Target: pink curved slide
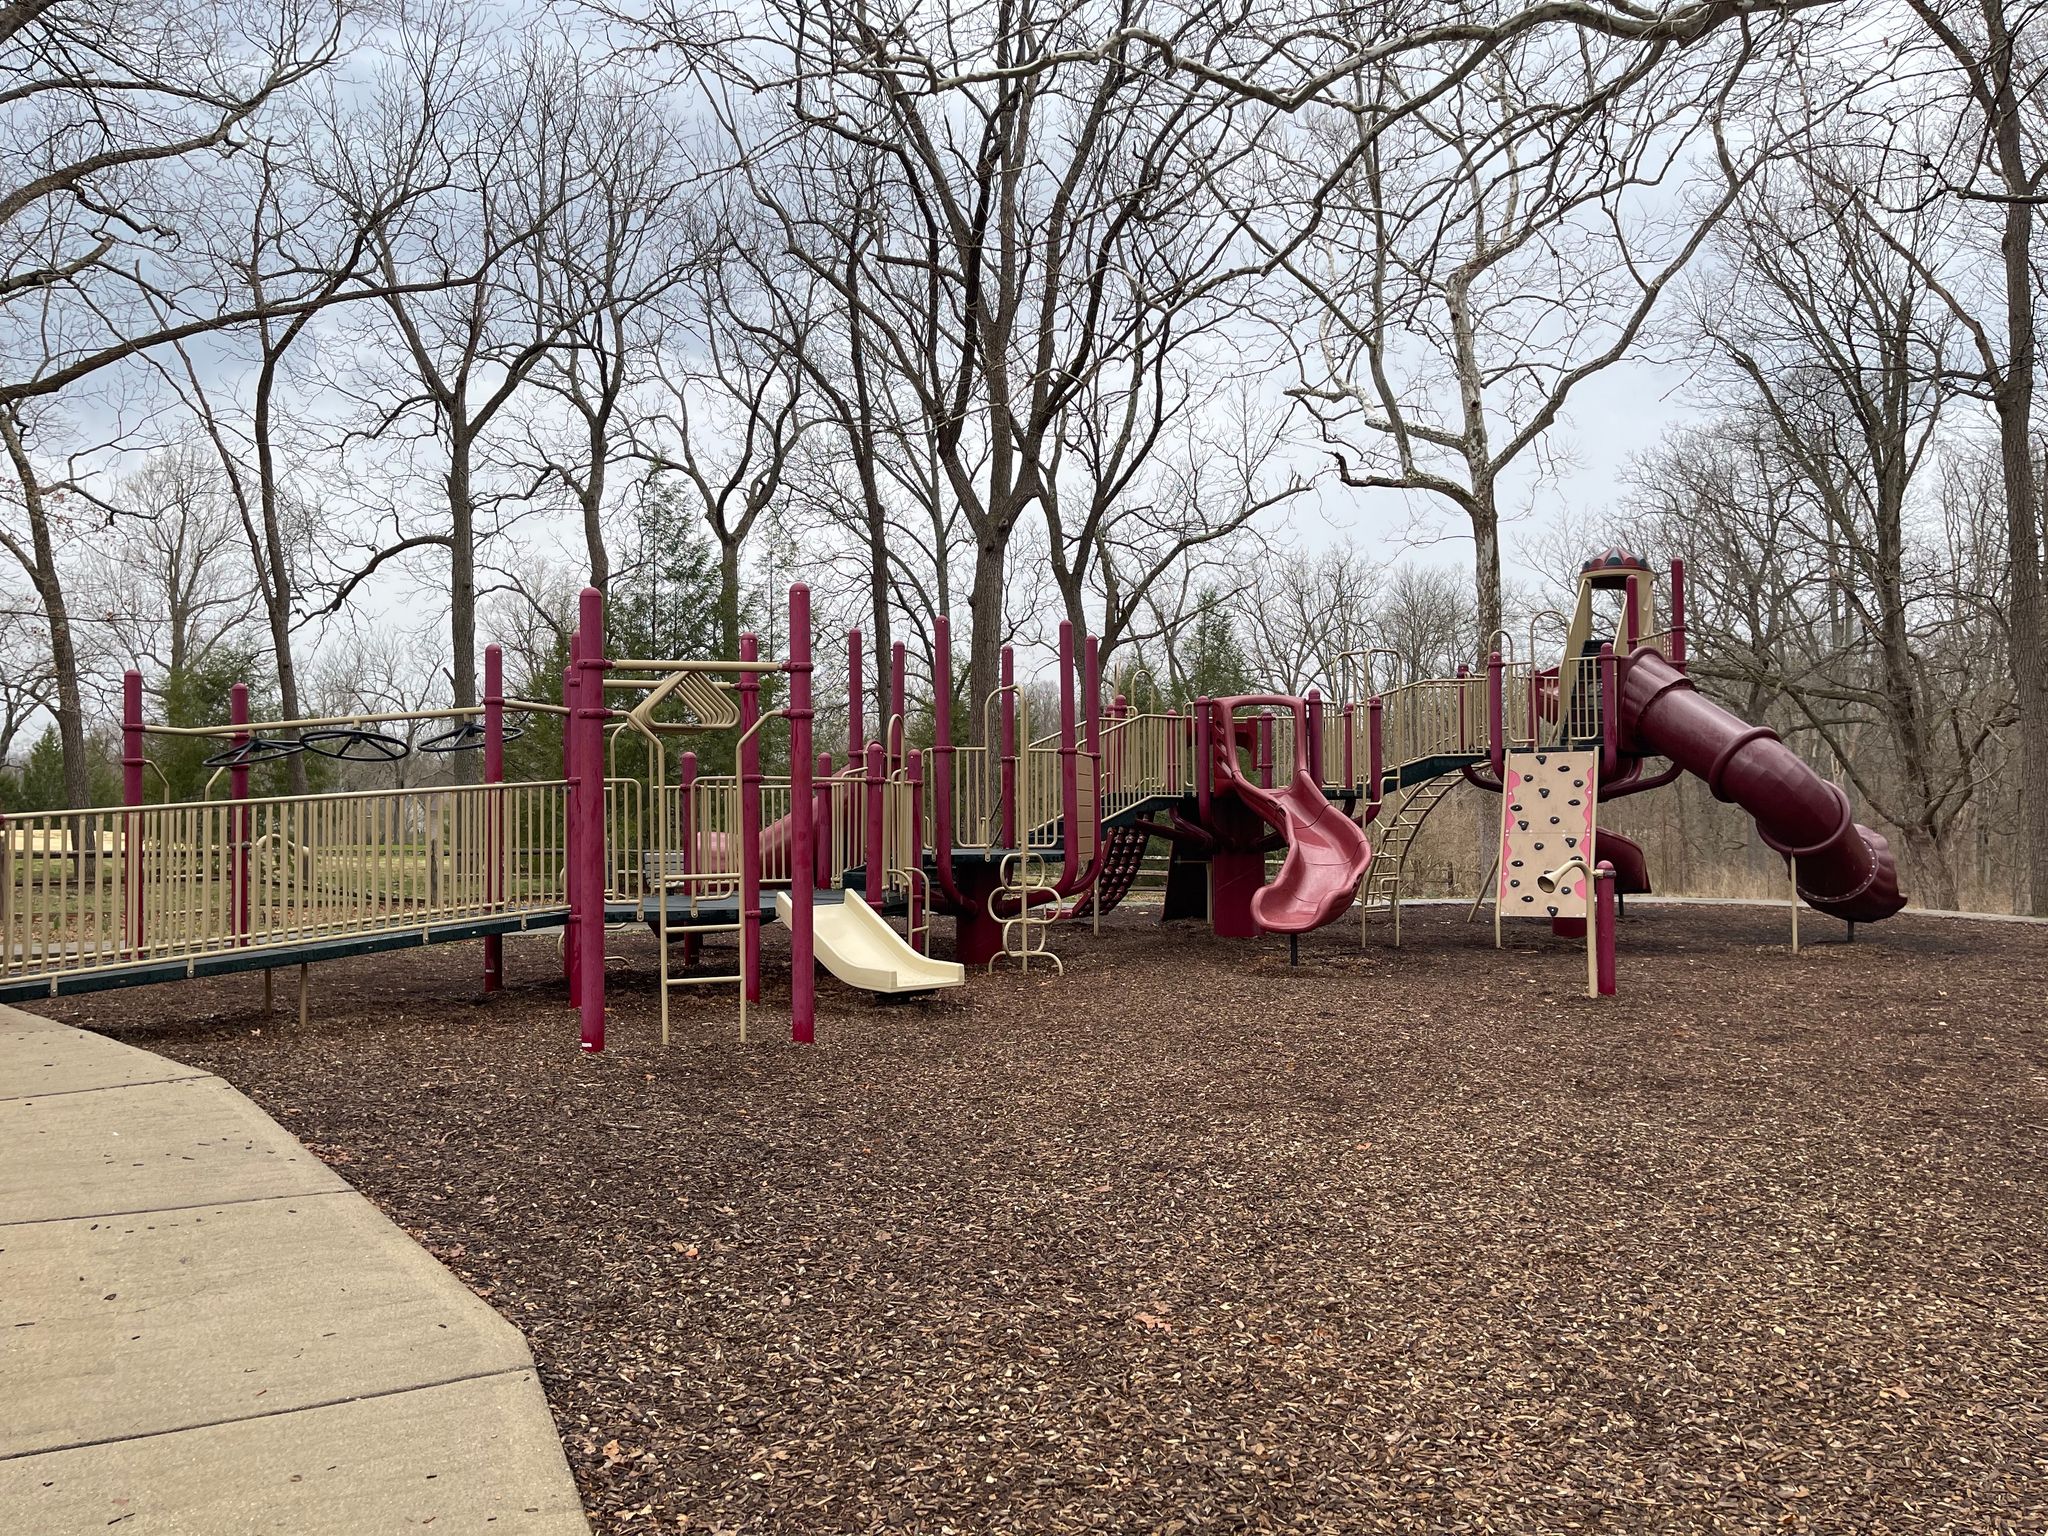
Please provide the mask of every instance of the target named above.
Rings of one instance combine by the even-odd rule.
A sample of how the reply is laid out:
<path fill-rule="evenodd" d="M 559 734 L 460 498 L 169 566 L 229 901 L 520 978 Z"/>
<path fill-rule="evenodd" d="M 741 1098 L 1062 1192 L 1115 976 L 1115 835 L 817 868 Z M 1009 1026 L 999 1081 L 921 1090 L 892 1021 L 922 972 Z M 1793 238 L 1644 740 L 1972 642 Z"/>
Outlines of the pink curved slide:
<path fill-rule="evenodd" d="M 1305 771 L 1298 771 L 1289 786 L 1277 792 L 1268 791 L 1233 773 L 1230 785 L 1247 806 L 1287 838 L 1287 851 L 1276 878 L 1251 896 L 1251 912 L 1259 927 L 1269 932 L 1295 934 L 1308 932 L 1332 922 L 1349 907 L 1373 854 L 1362 829 L 1329 800 Z"/>
<path fill-rule="evenodd" d="M 1797 860 L 1798 891 L 1813 908 L 1851 922 L 1874 922 L 1896 914 L 1907 902 L 1898 889 L 1895 861 L 1885 837 L 1854 822 L 1845 792 L 1810 769 L 1768 727 L 1752 727 L 1696 692 L 1691 682 L 1653 649 L 1628 657 L 1619 688 L 1622 737 L 1704 779 L 1716 798 L 1738 804 L 1752 815 L 1767 846 Z"/>

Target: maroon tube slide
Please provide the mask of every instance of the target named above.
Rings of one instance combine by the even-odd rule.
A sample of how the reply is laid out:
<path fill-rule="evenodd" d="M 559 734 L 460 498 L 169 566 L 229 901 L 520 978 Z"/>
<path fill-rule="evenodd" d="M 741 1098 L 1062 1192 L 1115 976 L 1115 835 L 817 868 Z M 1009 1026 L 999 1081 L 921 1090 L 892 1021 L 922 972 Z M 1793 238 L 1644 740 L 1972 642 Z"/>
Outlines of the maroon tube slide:
<path fill-rule="evenodd" d="M 1814 772 L 1767 727 L 1753 727 L 1697 693 L 1691 682 L 1655 650 L 1642 650 L 1626 659 L 1620 689 L 1621 739 L 1647 753 L 1661 755 L 1706 781 L 1715 798 L 1740 805 L 1753 817 L 1767 846 L 1797 861 L 1798 892 L 1813 908 L 1851 922 L 1876 922 L 1897 913 L 1907 901 L 1898 888 L 1895 861 L 1885 837 L 1854 822 L 1845 792 Z"/>

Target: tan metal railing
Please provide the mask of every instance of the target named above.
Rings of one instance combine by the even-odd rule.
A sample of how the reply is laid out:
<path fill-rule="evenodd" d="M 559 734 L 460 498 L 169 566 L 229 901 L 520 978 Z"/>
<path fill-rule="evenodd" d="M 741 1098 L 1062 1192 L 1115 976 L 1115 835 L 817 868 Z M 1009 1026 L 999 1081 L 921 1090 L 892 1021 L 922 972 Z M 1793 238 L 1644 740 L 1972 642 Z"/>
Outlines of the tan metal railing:
<path fill-rule="evenodd" d="M 465 919 L 558 908 L 563 904 L 563 783 L 548 782 L 379 791 L 15 815 L 0 818 L 0 976 L 60 975 L 118 965 L 428 927 Z"/>
<path fill-rule="evenodd" d="M 1391 689 L 1382 695 L 1382 767 L 1387 772 L 1428 759 L 1466 754 L 1483 749 L 1488 739 L 1486 678 L 1478 677 L 1425 680 Z"/>
<path fill-rule="evenodd" d="M 651 830 L 647 820 L 644 785 L 638 779 L 609 777 L 605 786 L 607 901 L 639 901 L 644 891 L 644 872 L 641 851 L 648 846 Z"/>
<path fill-rule="evenodd" d="M 953 820 L 955 845 L 964 848 L 986 848 L 993 845 L 1000 833 L 999 805 L 1001 788 L 996 768 L 999 755 L 982 746 L 955 747 L 953 755 Z"/>
<path fill-rule="evenodd" d="M 1105 814 L 1112 814 L 1144 799 L 1185 793 L 1189 784 L 1187 760 L 1190 754 L 1185 717 L 1141 713 L 1108 723 L 1102 734 L 1103 806 Z"/>

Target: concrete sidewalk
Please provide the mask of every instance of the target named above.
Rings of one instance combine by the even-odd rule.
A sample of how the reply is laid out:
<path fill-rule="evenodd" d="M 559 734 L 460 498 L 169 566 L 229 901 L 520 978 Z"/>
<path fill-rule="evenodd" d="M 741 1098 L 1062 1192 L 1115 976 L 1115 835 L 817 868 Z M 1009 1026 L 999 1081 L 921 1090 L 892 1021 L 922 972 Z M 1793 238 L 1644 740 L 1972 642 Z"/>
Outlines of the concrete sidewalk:
<path fill-rule="evenodd" d="M 0 1521 L 9 1532 L 372 1533 L 428 1528 L 435 1532 L 586 1533 L 587 1525 L 523 1337 L 248 1100 L 217 1078 L 97 1036 L 0 1007 Z"/>

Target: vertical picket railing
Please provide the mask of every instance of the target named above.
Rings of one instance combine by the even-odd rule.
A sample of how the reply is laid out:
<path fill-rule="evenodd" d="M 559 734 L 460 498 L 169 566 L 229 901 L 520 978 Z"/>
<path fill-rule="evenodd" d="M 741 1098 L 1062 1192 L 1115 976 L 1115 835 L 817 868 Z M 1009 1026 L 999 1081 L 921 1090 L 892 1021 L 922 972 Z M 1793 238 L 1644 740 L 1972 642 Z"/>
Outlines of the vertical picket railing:
<path fill-rule="evenodd" d="M 562 903 L 563 784 L 554 782 L 445 787 L 0 816 L 0 978 L 56 975 L 135 962 L 186 959 L 227 949 L 261 949 L 328 938 L 430 927 L 436 923 L 556 907 Z M 129 937 L 139 915 L 143 944 Z"/>

